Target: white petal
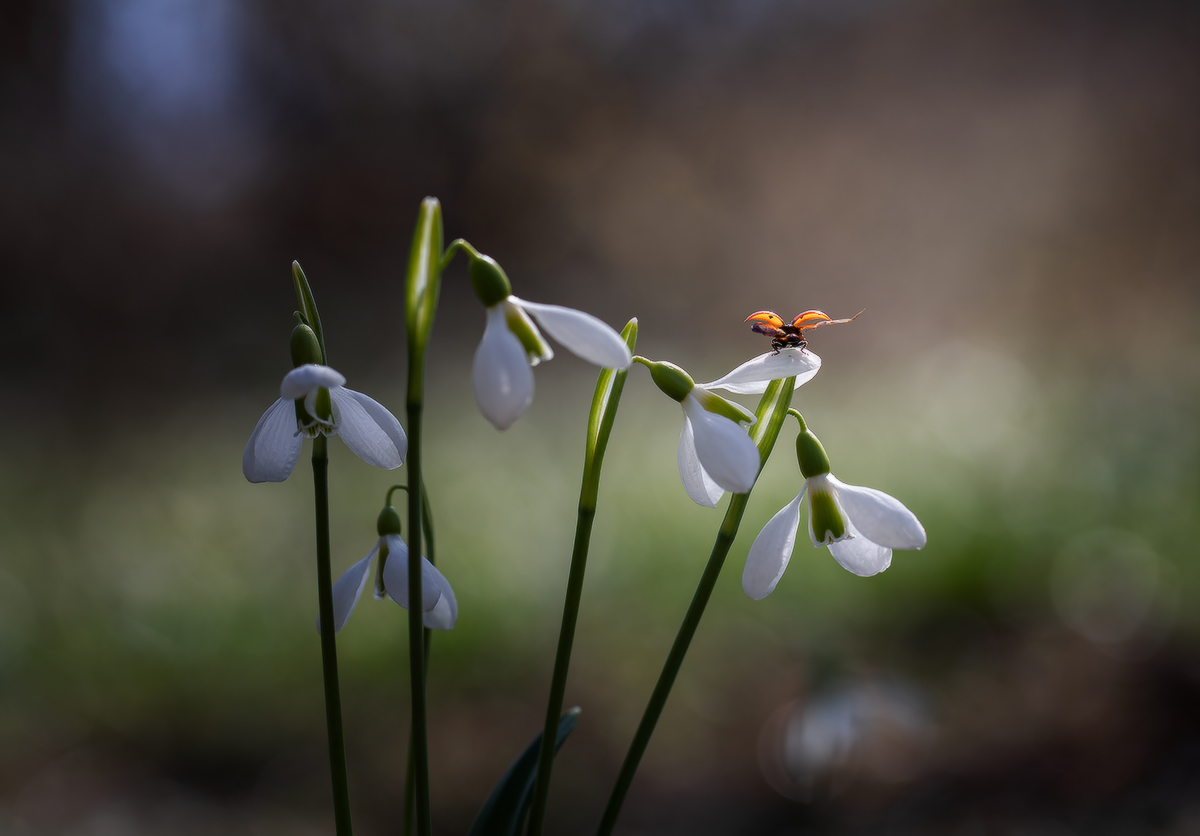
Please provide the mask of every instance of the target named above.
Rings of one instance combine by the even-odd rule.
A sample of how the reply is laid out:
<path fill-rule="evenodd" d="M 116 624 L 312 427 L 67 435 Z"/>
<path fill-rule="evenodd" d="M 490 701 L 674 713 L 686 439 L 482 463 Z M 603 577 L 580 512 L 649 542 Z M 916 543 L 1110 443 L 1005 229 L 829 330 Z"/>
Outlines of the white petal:
<path fill-rule="evenodd" d="M 545 331 L 574 354 L 598 366 L 625 369 L 631 365 L 631 353 L 625 342 L 615 330 L 598 318 L 581 311 L 565 307 L 528 302 L 511 297 L 509 298 L 534 316 Z"/>
<path fill-rule="evenodd" d="M 351 566 L 334 584 L 332 589 L 334 613 L 334 632 L 340 631 L 353 611 L 368 581 L 372 562 L 379 550 L 380 545 L 378 540 L 375 545 L 365 557 Z M 320 629 L 320 620 L 318 616 L 318 632 Z"/>
<path fill-rule="evenodd" d="M 290 400 L 295 400 L 303 397 L 309 392 L 318 387 L 330 389 L 345 385 L 345 378 L 335 370 L 327 366 L 312 364 L 305 364 L 294 369 L 287 374 L 281 383 L 281 397 Z"/>
<path fill-rule="evenodd" d="M 685 411 L 677 457 L 681 480 L 689 497 L 698 504 L 708 507 L 714 507 L 725 491 L 704 471 L 696 454 L 692 424 Z"/>
<path fill-rule="evenodd" d="M 280 398 L 263 415 L 252 432 L 243 454 L 243 472 L 248 481 L 254 483 L 284 481 L 293 471 L 300 454 L 304 439 L 296 434 L 297 424 L 294 401 Z"/>
<path fill-rule="evenodd" d="M 879 490 L 842 483 L 831 475 L 827 478 L 834 489 L 839 504 L 854 527 L 873 542 L 895 549 L 920 549 L 926 545 L 926 532 L 914 514 L 895 498 Z"/>
<path fill-rule="evenodd" d="M 685 412 L 691 421 L 696 453 L 702 467 L 713 480 L 723 488 L 735 493 L 746 493 L 752 488 L 757 477 L 761 461 L 758 449 L 745 430 L 731 419 L 707 411 L 690 394 L 682 403 Z"/>
<path fill-rule="evenodd" d="M 483 416 L 499 430 L 506 430 L 522 415 L 532 401 L 534 392 L 534 378 L 528 357 L 520 341 L 507 327 L 503 305 L 497 305 L 487 310 L 487 323 L 483 337 L 474 357 L 473 376 L 475 398 Z"/>
<path fill-rule="evenodd" d="M 395 469 L 403 463 L 407 447 L 407 439 L 397 419 L 384 407 L 364 394 L 344 388 L 329 389 L 336 432 L 355 455 L 371 465 L 385 469 Z"/>
<path fill-rule="evenodd" d="M 408 548 L 399 535 L 387 535 L 389 554 L 384 565 L 383 575 L 384 585 L 389 597 L 403 608 L 408 609 L 408 565 L 410 553 Z M 427 559 L 422 558 L 422 611 L 427 612 L 434 609 L 442 595 L 442 585 L 446 581 Z"/>
<path fill-rule="evenodd" d="M 423 622 L 425 626 L 432 629 L 449 630 L 455 626 L 458 614 L 457 602 L 449 583 L 439 571 L 425 560 L 425 562 L 434 573 L 439 580 L 441 595 L 435 607 L 423 615 Z"/>
<path fill-rule="evenodd" d="M 830 552 L 840 565 L 856 575 L 867 577 L 880 573 L 890 566 L 892 554 L 892 549 L 873 542 L 860 532 L 848 521 L 847 527 L 850 537 L 833 543 L 828 546 Z"/>
<path fill-rule="evenodd" d="M 743 589 L 746 595 L 755 600 L 760 600 L 770 594 L 775 588 L 787 566 L 794 549 L 800 518 L 800 507 L 804 492 L 803 488 L 799 495 L 770 519 L 757 536 L 748 553 L 742 580 Z"/>
<path fill-rule="evenodd" d="M 770 381 L 795 376 L 796 388 L 812 379 L 822 366 L 820 357 L 806 349 L 794 348 L 784 348 L 777 354 L 770 352 L 759 356 L 739 366 L 724 376 L 712 382 L 700 385 L 707 389 L 720 388 L 739 394 L 762 394 Z"/>

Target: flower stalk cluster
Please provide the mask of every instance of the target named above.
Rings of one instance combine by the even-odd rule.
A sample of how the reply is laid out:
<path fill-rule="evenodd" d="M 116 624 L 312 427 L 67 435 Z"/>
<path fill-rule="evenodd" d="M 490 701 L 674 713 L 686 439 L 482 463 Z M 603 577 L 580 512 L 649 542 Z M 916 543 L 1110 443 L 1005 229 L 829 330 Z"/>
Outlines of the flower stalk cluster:
<path fill-rule="evenodd" d="M 590 314 L 562 306 L 530 302 L 514 295 L 509 277 L 498 263 L 460 238 L 444 248 L 440 204 L 427 197 L 418 216 L 405 283 L 407 374 L 405 397 L 406 430 L 386 406 L 346 385 L 346 378 L 328 365 L 325 336 L 312 292 L 298 264 L 292 267 L 299 308 L 289 342 L 292 368 L 283 376 L 279 398 L 262 414 L 243 451 L 243 472 L 249 482 L 280 482 L 292 475 L 306 439 L 312 439 L 318 563 L 318 631 L 321 640 L 336 833 L 350 836 L 351 824 L 335 642 L 372 580 L 376 600 L 390 600 L 407 611 L 411 729 L 403 831 L 432 836 L 426 684 L 431 631 L 455 628 L 460 605 L 448 578 L 433 562 L 432 522 L 424 485 L 423 434 L 427 352 L 444 273 L 458 253 L 466 254 L 468 279 L 484 311 L 484 329 L 471 367 L 475 400 L 482 416 L 498 430 L 508 430 L 531 406 L 535 390 L 534 367 L 555 357 L 548 337 L 600 370 L 588 420 L 577 523 L 544 728 L 510 768 L 483 807 L 472 833 L 519 833 L 528 817 L 528 836 L 542 834 L 555 754 L 579 719 L 579 708 L 562 711 L 605 455 L 630 365 L 645 366 L 654 385 L 682 409 L 677 465 L 684 492 L 695 504 L 715 508 L 727 492 L 732 494 L 708 560 L 622 766 L 599 827 L 601 836 L 611 831 L 738 532 L 750 495 L 790 413 L 799 424 L 795 453 L 804 482 L 799 494 L 765 525 L 749 550 L 742 580 L 745 594 L 758 601 L 777 588 L 794 549 L 803 506 L 807 504 L 810 539 L 855 575 L 871 576 L 888 568 L 894 550 L 923 548 L 926 533 L 912 511 L 882 491 L 845 484 L 833 476 L 828 454 L 791 403 L 795 391 L 819 372 L 822 359 L 808 349 L 803 333 L 819 324 L 851 322 L 810 310 L 788 324 L 771 311 L 751 315 L 755 331 L 773 336 L 772 348 L 709 383 L 699 383 L 677 363 L 634 355 L 638 330 L 636 318 L 620 333 Z M 407 483 L 390 487 L 376 521 L 374 546 L 331 582 L 327 439 L 337 435 L 358 458 L 383 470 L 407 466 Z M 405 490 L 408 543 L 404 539 L 401 512 L 391 501 L 396 490 Z M 761 395 L 754 413 L 728 397 Z"/>

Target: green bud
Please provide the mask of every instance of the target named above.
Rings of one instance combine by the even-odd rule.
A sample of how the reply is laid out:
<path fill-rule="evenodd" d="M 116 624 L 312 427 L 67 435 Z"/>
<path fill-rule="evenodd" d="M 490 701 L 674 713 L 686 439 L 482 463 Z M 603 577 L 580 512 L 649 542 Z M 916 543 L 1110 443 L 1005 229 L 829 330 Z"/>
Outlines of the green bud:
<path fill-rule="evenodd" d="M 295 368 L 306 364 L 321 364 L 321 355 L 319 343 L 315 333 L 310 327 L 304 324 L 299 324 L 293 329 L 290 339 L 291 358 Z"/>
<path fill-rule="evenodd" d="M 512 293 L 511 284 L 504 271 L 496 261 L 488 256 L 479 256 L 471 255 L 469 265 L 469 276 L 477 296 L 485 307 L 490 308 L 506 299 Z"/>
<path fill-rule="evenodd" d="M 682 402 L 692 391 L 695 387 L 694 380 L 680 367 L 672 363 L 660 361 L 652 361 L 648 365 L 653 381 L 665 394 L 678 402 Z"/>
<path fill-rule="evenodd" d="M 837 507 L 832 494 L 825 491 L 810 490 L 809 502 L 813 535 L 818 543 L 825 544 L 838 540 L 845 535 L 845 523 Z"/>
<path fill-rule="evenodd" d="M 810 431 L 806 429 L 798 434 L 796 442 L 797 458 L 802 475 L 807 479 L 817 475 L 829 473 L 831 469 L 829 459 L 819 439 Z"/>
<path fill-rule="evenodd" d="M 381 537 L 391 534 L 401 535 L 401 522 L 397 509 L 391 505 L 386 505 L 379 514 L 377 521 L 377 533 Z"/>

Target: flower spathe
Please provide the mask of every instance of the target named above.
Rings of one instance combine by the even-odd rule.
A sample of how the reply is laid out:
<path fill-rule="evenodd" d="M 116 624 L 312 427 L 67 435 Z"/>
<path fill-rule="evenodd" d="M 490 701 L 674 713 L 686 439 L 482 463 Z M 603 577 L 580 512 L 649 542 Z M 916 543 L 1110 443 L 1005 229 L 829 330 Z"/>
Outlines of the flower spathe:
<path fill-rule="evenodd" d="M 351 566 L 333 585 L 334 626 L 335 632 L 340 631 L 350 616 L 371 576 L 371 567 L 376 556 L 385 548 L 382 576 L 382 589 L 377 588 L 375 595 L 377 601 L 387 597 L 406 610 L 408 603 L 408 572 L 409 550 L 399 534 L 386 534 L 380 538 L 370 552 L 362 559 Z M 423 623 L 429 629 L 449 630 L 454 627 L 458 613 L 456 598 L 447 580 L 427 558 L 421 557 Z"/>
<path fill-rule="evenodd" d="M 797 497 L 771 518 L 763 528 L 749 550 L 743 576 L 743 588 L 747 596 L 756 600 L 764 598 L 774 590 L 789 562 L 795 545 L 802 501 L 807 497 L 809 501 L 809 533 L 814 546 L 827 546 L 838 563 L 854 574 L 865 577 L 884 571 L 890 564 L 893 549 L 921 549 L 926 543 L 926 533 L 916 516 L 895 498 L 879 490 L 846 484 L 826 472 L 809 477 Z"/>
<path fill-rule="evenodd" d="M 386 469 L 395 469 L 403 463 L 407 450 L 407 439 L 399 421 L 383 406 L 364 394 L 344 387 L 345 378 L 334 369 L 324 365 L 305 364 L 291 370 L 282 381 L 280 398 L 265 412 L 252 432 L 243 454 L 243 473 L 250 482 L 277 482 L 286 480 L 298 461 L 304 437 L 339 436 L 355 455 L 372 465 Z"/>
<path fill-rule="evenodd" d="M 501 301 L 487 308 L 485 332 L 474 357 L 473 380 L 476 400 L 483 416 L 499 430 L 506 430 L 520 417 L 532 402 L 534 391 L 532 367 L 544 360 L 552 359 L 554 354 L 537 326 L 582 359 L 602 367 L 625 369 L 631 364 L 631 353 L 618 332 L 594 316 L 571 308 L 527 302 L 509 294 Z"/>

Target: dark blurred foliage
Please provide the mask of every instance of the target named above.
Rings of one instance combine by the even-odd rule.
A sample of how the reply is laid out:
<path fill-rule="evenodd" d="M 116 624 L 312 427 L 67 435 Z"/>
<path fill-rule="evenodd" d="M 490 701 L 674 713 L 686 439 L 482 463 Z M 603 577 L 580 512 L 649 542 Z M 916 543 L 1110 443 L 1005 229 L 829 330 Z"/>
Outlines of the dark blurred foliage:
<path fill-rule="evenodd" d="M 0 346 L 11 358 L 0 398 L 15 431 L 0 467 L 0 834 L 329 832 L 317 657 L 312 636 L 307 475 L 272 488 L 244 484 L 236 454 L 287 366 L 291 259 L 303 263 L 321 304 L 334 365 L 395 408 L 402 367 L 401 277 L 419 199 L 440 197 L 448 230 L 502 261 L 521 297 L 584 308 L 615 324 L 640 317 L 643 353 L 676 360 L 708 380 L 765 346 L 740 320 L 757 308 L 867 315 L 813 337 L 827 365 L 798 396 L 846 480 L 880 486 L 915 508 L 931 533 L 928 549 L 861 583 L 803 544 L 777 593 L 752 608 L 736 587 L 743 555 L 757 528 L 799 488 L 786 454 L 770 465 L 622 820 L 625 832 L 676 834 L 1193 834 L 1200 831 L 1200 730 L 1197 726 L 1200 456 L 1200 4 L 1069 0 L 515 0 L 375 0 L 353 3 L 204 0 L 8 0 L 0 10 Z M 447 276 L 435 340 L 431 489 L 443 518 L 442 550 L 465 617 L 435 644 L 432 690 L 437 832 L 465 833 L 479 800 L 540 723 L 572 521 L 580 416 L 592 375 L 569 357 L 538 371 L 539 400 L 519 426 L 498 437 L 472 413 L 466 368 L 484 322 L 457 263 Z M 618 424 L 602 503 L 570 694 L 586 711 L 556 770 L 550 825 L 567 834 L 591 830 L 718 522 L 687 505 L 671 468 L 678 419 L 631 377 L 628 413 Z M 360 833 L 396 831 L 405 734 L 404 663 L 394 612 L 369 607 L 341 637 L 353 786 Z M 367 547 L 382 478 L 335 448 L 335 551 L 340 566 Z"/>

